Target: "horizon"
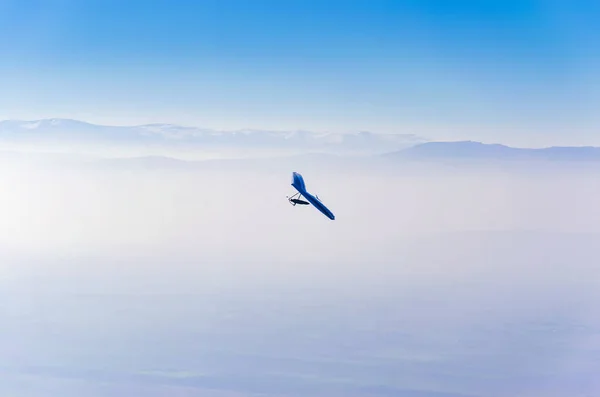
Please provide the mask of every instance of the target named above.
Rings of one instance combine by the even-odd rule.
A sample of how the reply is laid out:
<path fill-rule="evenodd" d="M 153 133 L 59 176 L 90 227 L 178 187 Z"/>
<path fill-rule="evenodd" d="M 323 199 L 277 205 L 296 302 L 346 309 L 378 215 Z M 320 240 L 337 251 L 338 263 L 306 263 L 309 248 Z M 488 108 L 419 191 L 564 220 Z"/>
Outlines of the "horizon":
<path fill-rule="evenodd" d="M 485 141 L 468 139 L 446 140 L 433 140 L 423 136 L 408 132 L 383 132 L 359 130 L 340 131 L 336 132 L 332 131 L 320 131 L 296 129 L 284 130 L 272 130 L 257 128 L 243 128 L 227 130 L 219 130 L 208 128 L 202 125 L 180 124 L 166 121 L 147 124 L 107 124 L 94 122 L 89 120 L 57 117 L 50 117 L 39 119 L 0 119 L 0 123 L 5 122 L 32 123 L 47 121 L 53 121 L 76 122 L 96 126 L 104 127 L 127 128 L 158 126 L 170 126 L 188 129 L 206 130 L 218 133 L 253 132 L 266 132 L 278 134 L 293 133 L 300 132 L 319 135 L 349 135 L 366 134 L 390 136 L 394 135 L 399 136 L 413 137 L 422 140 L 422 142 L 417 142 L 402 150 L 408 149 L 414 146 L 433 143 L 476 143 L 488 146 L 497 145 L 503 146 L 514 149 L 530 149 L 534 150 L 556 148 L 600 148 L 600 143 L 597 145 L 565 145 L 551 144 L 539 146 L 518 146 L 512 145 L 499 141 Z"/>

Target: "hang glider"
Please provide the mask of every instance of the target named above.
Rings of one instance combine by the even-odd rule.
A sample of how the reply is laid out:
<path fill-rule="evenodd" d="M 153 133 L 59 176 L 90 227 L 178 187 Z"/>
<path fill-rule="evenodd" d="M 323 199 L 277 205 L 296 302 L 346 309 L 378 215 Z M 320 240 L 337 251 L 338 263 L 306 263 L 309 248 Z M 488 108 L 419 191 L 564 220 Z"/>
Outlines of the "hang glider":
<path fill-rule="evenodd" d="M 289 202 L 294 206 L 297 205 L 307 205 L 311 204 L 318 210 L 330 219 L 334 221 L 335 217 L 334 214 L 326 207 L 316 195 L 314 196 L 306 190 L 306 186 L 302 175 L 296 172 L 293 172 L 292 177 L 292 181 L 291 185 L 297 190 L 297 193 L 290 197 L 287 197 Z"/>

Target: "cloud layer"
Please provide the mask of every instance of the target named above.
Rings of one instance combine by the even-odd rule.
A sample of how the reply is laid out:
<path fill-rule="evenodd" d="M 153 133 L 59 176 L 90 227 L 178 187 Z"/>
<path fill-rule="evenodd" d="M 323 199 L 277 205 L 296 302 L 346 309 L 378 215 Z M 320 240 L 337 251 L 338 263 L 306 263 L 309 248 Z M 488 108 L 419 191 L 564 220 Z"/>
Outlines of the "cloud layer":
<path fill-rule="evenodd" d="M 215 388 L 224 393 L 283 395 L 528 396 L 540 395 L 564 396 L 600 390 L 594 374 L 598 354 L 597 280 L 600 273 L 594 253 L 600 238 L 597 173 L 593 167 L 574 172 L 566 167 L 477 168 L 388 163 L 371 160 L 293 157 L 282 159 L 220 161 L 164 167 L 162 163 L 112 160 L 59 162 L 5 159 L 0 178 L 0 243 L 3 247 L 0 271 L 1 311 L 8 324 L 0 330 L 4 360 L 0 390 L 22 397 L 51 388 L 65 396 L 92 395 L 126 396 L 131 393 L 205 395 Z M 312 207 L 291 207 L 284 197 L 291 193 L 291 170 L 302 172 L 310 192 L 316 193 L 337 216 L 333 223 Z"/>

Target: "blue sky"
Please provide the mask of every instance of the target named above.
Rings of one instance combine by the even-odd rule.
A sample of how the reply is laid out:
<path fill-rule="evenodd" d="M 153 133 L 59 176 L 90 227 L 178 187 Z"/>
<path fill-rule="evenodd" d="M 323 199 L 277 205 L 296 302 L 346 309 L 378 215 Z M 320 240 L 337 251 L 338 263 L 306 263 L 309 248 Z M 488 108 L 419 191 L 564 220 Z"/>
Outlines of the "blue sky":
<path fill-rule="evenodd" d="M 0 88 L 0 118 L 34 119 L 48 117 L 68 117 L 109 124 L 168 122 L 219 128 L 307 129 L 321 131 L 414 132 L 433 139 L 468 139 L 524 145 L 567 144 L 600 144 L 600 26 L 600 4 L 594 1 L 472 0 L 342 1 L 206 0 L 202 1 L 76 0 L 0 0 Z"/>

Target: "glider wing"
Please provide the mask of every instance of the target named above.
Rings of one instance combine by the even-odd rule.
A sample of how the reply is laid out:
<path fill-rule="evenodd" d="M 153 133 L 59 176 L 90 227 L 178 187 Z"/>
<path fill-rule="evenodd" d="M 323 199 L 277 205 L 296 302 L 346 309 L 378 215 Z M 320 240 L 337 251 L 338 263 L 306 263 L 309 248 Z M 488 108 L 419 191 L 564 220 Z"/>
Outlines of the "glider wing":
<path fill-rule="evenodd" d="M 330 219 L 334 221 L 335 217 L 334 214 L 317 198 L 308 192 L 307 192 L 305 183 L 302 175 L 296 172 L 293 172 L 292 177 L 292 181 L 291 185 L 311 204 L 318 210 Z"/>

